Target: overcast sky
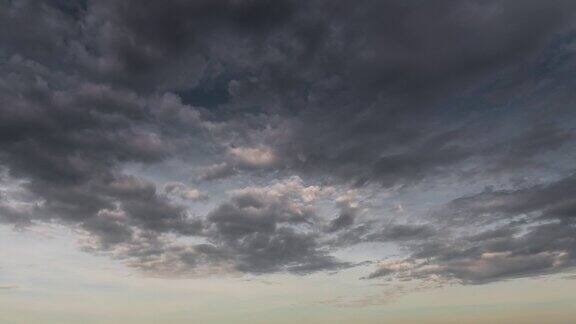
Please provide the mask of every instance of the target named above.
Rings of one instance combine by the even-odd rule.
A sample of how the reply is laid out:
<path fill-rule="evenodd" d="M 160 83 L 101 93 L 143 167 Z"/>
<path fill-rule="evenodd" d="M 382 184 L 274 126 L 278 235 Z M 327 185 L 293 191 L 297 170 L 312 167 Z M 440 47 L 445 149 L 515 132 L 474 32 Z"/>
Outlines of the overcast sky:
<path fill-rule="evenodd" d="M 272 0 L 0 0 L 0 321 L 10 323 L 338 323 L 419 322 L 423 323 L 476 322 L 568 323 L 575 318 L 576 256 L 576 2 L 569 0 L 310 0 L 306 1 Z"/>

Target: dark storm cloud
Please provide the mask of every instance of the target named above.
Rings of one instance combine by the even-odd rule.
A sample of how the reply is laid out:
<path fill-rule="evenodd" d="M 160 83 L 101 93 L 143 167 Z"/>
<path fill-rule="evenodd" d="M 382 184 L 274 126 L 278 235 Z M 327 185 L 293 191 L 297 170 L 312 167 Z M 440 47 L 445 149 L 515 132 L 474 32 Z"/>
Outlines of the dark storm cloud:
<path fill-rule="evenodd" d="M 360 212 L 360 207 L 353 201 L 355 200 L 350 197 L 345 196 L 336 201 L 336 206 L 338 209 L 338 216 L 330 221 L 328 225 L 327 231 L 332 232 L 339 231 L 343 229 L 348 228 L 354 224 Z"/>
<path fill-rule="evenodd" d="M 250 187 L 234 192 L 228 201 L 222 203 L 208 214 L 204 223 L 204 231 L 200 235 L 204 236 L 209 243 L 185 247 L 181 246 L 167 247 L 162 244 L 154 244 L 152 249 L 148 246 L 129 246 L 129 255 L 132 259 L 132 265 L 149 271 L 166 272 L 175 275 L 181 275 L 194 270 L 194 268 L 209 265 L 236 271 L 257 274 L 276 272 L 286 272 L 298 274 L 305 274 L 317 271 L 342 269 L 353 265 L 339 260 L 329 254 L 330 250 L 320 242 L 320 229 L 313 223 L 315 217 L 306 202 L 308 193 L 316 188 L 303 187 L 297 179 L 282 183 L 278 183 L 270 187 Z M 161 262 L 155 263 L 156 259 L 168 259 L 168 264 Z M 143 251 L 151 251 L 152 255 L 139 255 Z"/>
<path fill-rule="evenodd" d="M 247 188 L 235 193 L 230 202 L 224 203 L 210 213 L 207 218 L 210 228 L 212 240 L 218 244 L 223 245 L 236 256 L 236 266 L 238 270 L 256 273 L 278 271 L 284 270 L 296 273 L 306 273 L 321 270 L 342 268 L 350 265 L 339 261 L 327 254 L 327 250 L 318 241 L 320 233 L 315 229 L 313 223 L 315 218 L 312 210 L 306 204 L 306 195 L 310 188 L 303 187 L 297 180 L 292 181 L 269 188 Z"/>
<path fill-rule="evenodd" d="M 388 241 L 393 242 L 398 241 L 417 240 L 421 240 L 433 236 L 434 232 L 433 228 L 429 226 L 425 225 L 417 225 L 395 224 L 397 225 L 388 226 L 381 230 L 375 233 L 368 235 L 366 239 L 368 241 Z"/>
<path fill-rule="evenodd" d="M 313 173 L 328 173 L 356 183 L 379 182 L 386 186 L 403 185 L 419 182 L 428 177 L 453 172 L 474 157 L 501 159 L 490 147 L 493 143 L 480 142 L 476 134 L 498 124 L 498 120 L 478 120 L 477 114 L 483 110 L 490 111 L 490 105 L 460 110 L 457 98 L 462 98 L 479 84 L 491 81 L 494 74 L 503 74 L 530 63 L 548 36 L 561 29 L 571 10 L 565 11 L 570 5 L 558 2 L 542 7 L 535 2 L 524 3 L 506 2 L 463 2 L 442 1 L 412 6 L 404 2 L 362 2 L 365 7 L 349 4 L 347 15 L 337 11 L 331 21 L 336 25 L 343 24 L 342 31 L 351 35 L 329 34 L 323 44 L 327 47 L 318 60 L 328 57 L 334 61 L 325 71 L 318 68 L 308 72 L 318 79 L 307 90 L 307 101 L 293 103 L 309 108 L 296 118 L 288 136 L 280 140 L 278 155 L 295 169 Z M 484 101 L 491 93 L 475 94 L 476 101 Z M 540 145 L 541 150 L 554 147 L 552 142 Z M 347 39 L 343 44 L 335 40 L 330 41 L 330 37 Z M 347 21 L 337 21 L 339 15 L 344 15 Z M 502 145 L 525 145 L 520 142 Z M 504 28 L 510 21 L 515 21 L 511 26 Z M 313 66 L 323 66 L 321 60 Z M 373 13 L 380 17 L 371 19 Z M 364 31 L 361 37 L 355 33 Z"/>
<path fill-rule="evenodd" d="M 448 180 L 458 184 L 497 179 L 501 185 L 519 181 L 526 172 L 544 177 L 566 173 L 569 147 L 574 144 L 574 52 L 573 21 L 576 3 L 566 0 L 539 1 L 455 0 L 425 1 L 299 1 L 233 0 L 211 1 L 18 1 L 0 0 L 0 163 L 3 168 L 0 202 L 0 221 L 23 226 L 36 222 L 57 221 L 84 231 L 93 240 L 86 250 L 108 253 L 146 271 L 177 275 L 202 269 L 259 273 L 279 272 L 306 273 L 352 266 L 330 255 L 334 248 L 369 242 L 397 243 L 412 255 L 404 261 L 385 264 L 369 277 L 390 276 L 429 278 L 434 275 L 474 283 L 560 271 L 574 264 L 573 177 L 537 186 L 462 195 L 424 219 L 387 221 L 386 211 L 364 209 L 359 197 L 340 197 L 304 183 L 321 183 L 346 189 L 361 188 L 376 194 L 385 190 L 427 190 L 438 181 Z M 217 201 L 209 212 L 197 213 L 190 205 L 207 201 L 205 190 L 178 179 L 159 184 L 128 171 L 134 164 L 147 170 L 176 159 L 197 171 L 195 181 L 229 178 L 224 185 L 235 187 L 227 200 Z M 321 215 L 315 204 L 322 194 L 333 199 L 331 215 Z M 252 184 L 273 178 L 289 180 L 264 187 Z M 206 243 L 183 244 L 178 239 L 193 237 Z M 471 223 L 482 228 L 469 233 Z"/>
<path fill-rule="evenodd" d="M 383 224 L 379 222 L 373 222 L 365 221 L 356 226 L 350 226 L 345 229 L 340 231 L 334 238 L 328 241 L 329 245 L 335 247 L 347 247 L 362 243 L 385 242 L 411 246 L 417 242 L 422 242 L 435 237 L 436 230 L 432 224 L 398 224 L 391 223 Z M 333 223 L 332 221 L 330 229 L 332 229 Z"/>
<path fill-rule="evenodd" d="M 157 192 L 155 185 L 135 177 L 122 174 L 119 165 L 126 162 L 151 163 L 160 161 L 170 154 L 177 145 L 174 138 L 169 138 L 157 127 L 164 122 L 162 113 L 171 103 L 165 97 L 153 98 L 143 98 L 129 91 L 113 89 L 109 86 L 82 82 L 72 86 L 64 76 L 50 75 L 40 66 L 23 58 L 13 57 L 2 65 L 4 76 L 0 91 L 3 104 L 0 159 L 8 171 L 7 176 L 25 181 L 20 186 L 26 189 L 32 197 L 27 197 L 24 207 L 15 205 L 4 207 L 4 218 L 16 223 L 52 219 L 78 226 L 101 239 L 103 244 L 118 243 L 131 239 L 131 226 L 162 232 L 175 231 L 190 234 L 195 226 L 186 220 L 186 211 L 182 207 L 174 205 Z M 197 127 L 193 122 L 188 126 Z"/>
<path fill-rule="evenodd" d="M 513 216 L 525 215 L 530 216 L 536 213 L 537 218 L 555 219 L 555 218 L 568 220 L 571 216 L 571 206 L 573 206 L 573 195 L 576 190 L 576 179 L 573 175 L 553 183 L 515 190 L 490 190 L 468 197 L 462 197 L 451 202 L 445 210 L 440 211 L 440 219 L 452 223 L 474 223 L 503 218 L 509 219 Z"/>
<path fill-rule="evenodd" d="M 439 213 L 440 220 L 452 225 L 437 236 L 413 246 L 413 255 L 402 263 L 385 264 L 369 276 L 369 278 L 392 275 L 408 278 L 430 278 L 434 276 L 475 284 L 518 277 L 523 277 L 556 272 L 569 269 L 576 264 L 576 231 L 574 194 L 576 189 L 574 175 L 552 183 L 514 190 L 490 191 L 452 201 Z M 489 225 L 475 234 L 466 234 L 454 235 L 447 231 L 461 230 L 474 231 L 480 224 Z"/>
<path fill-rule="evenodd" d="M 75 54 L 82 60 L 83 66 L 97 78 L 144 90 L 152 90 L 170 88 L 188 89 L 196 85 L 203 77 L 212 78 L 220 72 L 220 55 L 228 55 L 224 51 L 240 51 L 245 46 L 254 47 L 254 43 L 267 36 L 278 26 L 289 20 L 294 9 L 290 1 L 204 1 L 182 1 L 176 0 L 160 3 L 152 2 L 144 4 L 138 1 L 100 1 L 90 2 L 85 16 L 86 26 L 84 32 L 90 43 L 77 46 Z"/>

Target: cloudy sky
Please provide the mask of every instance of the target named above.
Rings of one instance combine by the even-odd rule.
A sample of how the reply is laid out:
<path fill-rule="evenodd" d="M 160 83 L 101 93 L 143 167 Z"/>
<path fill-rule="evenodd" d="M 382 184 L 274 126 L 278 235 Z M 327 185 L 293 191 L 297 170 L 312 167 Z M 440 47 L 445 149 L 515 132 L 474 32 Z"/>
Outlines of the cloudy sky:
<path fill-rule="evenodd" d="M 569 0 L 169 0 L 0 0 L 0 322 L 5 323 L 408 323 L 572 323 L 576 315 L 576 106 L 576 2 Z"/>

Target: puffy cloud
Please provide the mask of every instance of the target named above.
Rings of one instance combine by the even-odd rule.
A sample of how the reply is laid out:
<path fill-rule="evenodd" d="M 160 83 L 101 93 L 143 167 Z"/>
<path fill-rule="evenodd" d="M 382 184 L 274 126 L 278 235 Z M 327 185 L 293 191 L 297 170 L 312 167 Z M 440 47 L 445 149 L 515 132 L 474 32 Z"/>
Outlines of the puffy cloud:
<path fill-rule="evenodd" d="M 200 179 L 209 181 L 221 179 L 229 177 L 237 174 L 237 170 L 231 164 L 224 162 L 215 164 L 209 166 L 204 169 L 200 177 Z"/>
<path fill-rule="evenodd" d="M 304 186 L 300 178 L 290 178 L 266 187 L 249 187 L 232 191 L 230 200 L 222 203 L 209 212 L 203 224 L 203 230 L 201 234 L 206 240 L 206 244 L 184 245 L 142 235 L 116 248 L 115 252 L 117 257 L 129 259 L 131 265 L 147 271 L 178 276 L 183 275 L 196 275 L 207 271 L 213 274 L 241 272 L 258 274 L 274 272 L 287 272 L 301 274 L 326 270 L 335 270 L 352 266 L 353 264 L 339 260 L 330 255 L 330 249 L 322 244 L 320 240 L 321 231 L 311 204 L 322 195 L 324 190 L 314 186 Z"/>
<path fill-rule="evenodd" d="M 354 191 L 349 191 L 344 194 L 337 197 L 336 200 L 336 204 L 339 210 L 339 213 L 337 217 L 331 220 L 328 226 L 327 231 L 332 232 L 338 231 L 351 226 L 354 224 L 356 218 L 361 211 L 359 207 L 357 202 L 358 198 Z"/>
<path fill-rule="evenodd" d="M 164 187 L 164 189 L 168 194 L 176 196 L 181 199 L 195 201 L 200 201 L 207 200 L 209 197 L 196 188 L 191 188 L 181 183 L 176 182 L 167 183 Z"/>
<path fill-rule="evenodd" d="M 237 259 L 236 267 L 240 270 L 257 273 L 276 271 L 284 271 L 303 273 L 350 266 L 330 256 L 327 249 L 318 241 L 319 230 L 314 224 L 318 221 L 311 204 L 327 191 L 315 186 L 304 186 L 300 178 L 292 178 L 266 187 L 250 187 L 233 191 L 230 202 L 222 204 L 210 213 L 207 219 L 213 239 L 235 255 Z"/>
<path fill-rule="evenodd" d="M 202 169 L 199 179 L 209 181 L 222 179 L 237 175 L 240 171 L 265 169 L 269 169 L 278 165 L 278 160 L 274 152 L 269 148 L 260 147 L 256 148 L 244 147 L 234 147 L 227 150 L 227 161 L 213 164 Z"/>
<path fill-rule="evenodd" d="M 248 168 L 260 168 L 273 166 L 276 161 L 276 157 L 274 156 L 274 152 L 268 148 L 254 148 L 239 147 L 230 149 L 230 154 L 237 163 L 242 166 Z"/>

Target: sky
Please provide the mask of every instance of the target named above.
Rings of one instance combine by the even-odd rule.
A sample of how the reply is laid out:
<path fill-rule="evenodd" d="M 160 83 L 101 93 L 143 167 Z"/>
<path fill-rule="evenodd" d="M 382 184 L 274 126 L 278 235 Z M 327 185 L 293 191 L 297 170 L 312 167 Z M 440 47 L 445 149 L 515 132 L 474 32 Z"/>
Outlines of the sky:
<path fill-rule="evenodd" d="M 0 323 L 260 323 L 265 324 L 382 323 L 573 323 L 576 318 L 576 149 L 576 2 L 569 0 L 176 0 L 154 1 L 119 0 L 0 0 Z"/>

